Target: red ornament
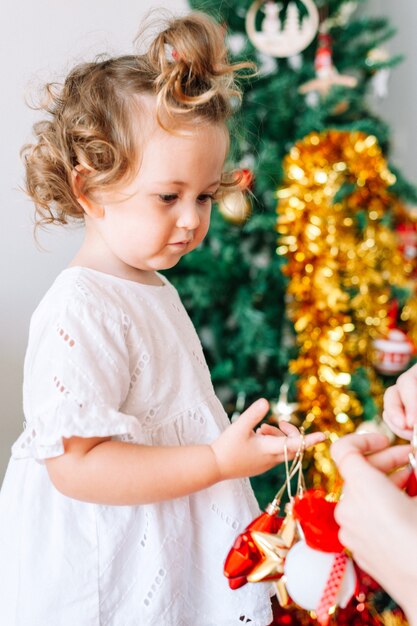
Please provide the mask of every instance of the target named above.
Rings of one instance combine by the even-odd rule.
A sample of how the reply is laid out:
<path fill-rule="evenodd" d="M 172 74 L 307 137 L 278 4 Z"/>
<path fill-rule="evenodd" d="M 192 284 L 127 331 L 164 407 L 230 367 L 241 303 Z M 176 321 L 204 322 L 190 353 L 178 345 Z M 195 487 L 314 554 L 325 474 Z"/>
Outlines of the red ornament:
<path fill-rule="evenodd" d="M 387 314 L 388 326 L 389 329 L 396 329 L 398 325 L 399 313 L 399 303 L 397 299 L 393 299 L 390 304 Z"/>
<path fill-rule="evenodd" d="M 339 73 L 333 63 L 332 54 L 332 38 L 326 30 L 320 30 L 318 37 L 318 45 L 314 62 L 316 77 L 300 86 L 299 92 L 305 94 L 312 91 L 317 91 L 323 95 L 326 96 L 333 85 L 341 85 L 345 87 L 352 88 L 357 85 L 357 79 L 351 76 L 340 74 Z M 340 113 L 345 109 L 345 104 L 338 103 L 343 106 L 336 108 Z"/>
<path fill-rule="evenodd" d="M 278 505 L 272 503 L 267 506 L 266 511 L 252 521 L 236 539 L 233 546 L 227 555 L 224 567 L 224 574 L 228 579 L 230 589 L 236 589 L 244 585 L 248 582 L 247 577 L 255 566 L 263 559 L 262 555 L 252 538 L 251 531 L 266 532 L 276 534 L 282 525 L 284 518 L 278 517 L 279 509 Z"/>
<path fill-rule="evenodd" d="M 417 228 L 416 224 L 412 223 L 404 223 L 397 225 L 396 230 L 399 241 L 399 249 L 403 256 L 405 260 L 412 261 L 416 259 L 417 255 Z"/>
<path fill-rule="evenodd" d="M 246 168 L 238 170 L 237 174 L 238 184 L 239 188 L 244 191 L 245 190 L 252 189 L 254 176 L 252 171 Z"/>
<path fill-rule="evenodd" d="M 314 62 L 317 78 L 328 78 L 334 75 L 334 68 L 332 58 L 332 43 L 331 36 L 326 32 L 320 32 L 318 36 L 318 45 Z"/>
<path fill-rule="evenodd" d="M 337 553 L 343 551 L 344 547 L 340 542 L 338 538 L 339 526 L 334 517 L 334 511 L 337 503 L 326 500 L 324 491 L 311 489 L 304 492 L 303 496 L 297 496 L 294 501 L 293 512 L 294 516 L 299 522 L 303 531 L 306 543 L 310 547 L 320 551 Z"/>
<path fill-rule="evenodd" d="M 407 479 L 404 487 L 404 491 L 406 492 L 408 496 L 412 497 L 416 497 L 417 495 L 417 478 L 415 470 L 412 467 L 411 470 L 410 474 Z"/>

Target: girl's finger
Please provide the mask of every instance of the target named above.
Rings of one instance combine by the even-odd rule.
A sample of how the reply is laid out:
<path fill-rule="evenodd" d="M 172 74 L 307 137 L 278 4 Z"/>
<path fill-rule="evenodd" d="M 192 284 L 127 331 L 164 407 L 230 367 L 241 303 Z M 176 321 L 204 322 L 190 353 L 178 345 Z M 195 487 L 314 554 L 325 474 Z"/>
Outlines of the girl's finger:
<path fill-rule="evenodd" d="M 326 440 L 327 438 L 325 434 L 320 432 L 316 432 L 318 433 L 312 433 L 305 436 L 304 439 L 305 447 L 308 448 L 322 442 Z"/>
<path fill-rule="evenodd" d="M 299 450 L 304 440 L 304 447 L 308 448 L 324 441 L 326 437 L 324 433 L 318 432 L 306 435 L 303 440 L 300 434 L 298 432 L 298 436 L 287 437 L 285 442 L 288 452 L 295 453 Z"/>
<path fill-rule="evenodd" d="M 284 435 L 277 427 L 266 423 L 263 423 L 257 431 L 258 432 L 263 435 L 265 435 L 278 436 L 283 437 Z"/>
<path fill-rule="evenodd" d="M 236 429 L 242 429 L 248 431 L 248 433 L 252 431 L 266 415 L 269 409 L 269 404 L 267 400 L 263 398 L 256 401 L 249 406 L 241 415 L 237 421 L 232 425 Z"/>
<path fill-rule="evenodd" d="M 264 434 L 265 451 L 270 452 L 268 453 L 282 455 L 283 451 L 283 442 L 281 437 L 277 443 L 277 436 L 275 435 Z M 293 457 L 301 448 L 303 440 L 297 429 L 297 434 L 289 437 L 285 437 L 285 444 L 289 459 Z M 318 432 L 309 434 L 304 437 L 304 446 L 308 448 L 324 441 L 326 437 L 324 433 Z"/>
<path fill-rule="evenodd" d="M 286 435 L 290 437 L 297 436 L 301 435 L 300 434 L 299 429 L 295 426 L 287 421 L 283 420 L 281 420 L 278 425 L 279 425 L 279 429 Z"/>

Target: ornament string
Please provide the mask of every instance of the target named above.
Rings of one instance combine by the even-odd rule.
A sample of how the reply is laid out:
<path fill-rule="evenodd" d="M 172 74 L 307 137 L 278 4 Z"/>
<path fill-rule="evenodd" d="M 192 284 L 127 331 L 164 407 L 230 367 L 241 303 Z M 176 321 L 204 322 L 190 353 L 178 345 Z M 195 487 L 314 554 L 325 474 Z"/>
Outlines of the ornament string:
<path fill-rule="evenodd" d="M 297 451 L 296 455 L 293 460 L 290 468 L 288 467 L 288 463 L 287 448 L 284 444 L 284 460 L 286 472 L 286 477 L 284 483 L 276 494 L 271 504 L 271 507 L 278 507 L 284 492 L 287 491 L 291 500 L 290 490 L 288 485 L 297 472 L 299 467 L 299 455 L 300 451 Z"/>
<path fill-rule="evenodd" d="M 305 432 L 303 426 L 300 430 L 301 436 L 301 451 L 300 456 L 298 476 L 297 485 L 297 496 L 301 498 L 305 489 L 305 482 L 303 473 L 302 468 L 302 462 L 305 450 Z"/>
<path fill-rule="evenodd" d="M 408 496 L 413 497 L 413 498 L 417 496 L 417 422 L 413 427 L 413 431 L 411 441 L 411 449 L 408 456 L 409 463 L 408 467 L 409 471 L 408 477 L 404 485 L 404 489 Z"/>
<path fill-rule="evenodd" d="M 415 471 L 417 467 L 417 423 L 415 423 L 413 427 L 413 432 L 411 442 L 411 450 L 409 454 L 409 459 L 410 465 L 413 471 Z"/>
<path fill-rule="evenodd" d="M 300 445 L 290 467 L 288 460 L 288 451 L 286 441 L 284 445 L 284 463 L 286 475 L 285 482 L 275 496 L 272 504 L 278 504 L 280 501 L 285 490 L 287 490 L 289 502 L 291 502 L 293 498 L 291 491 L 291 481 L 298 471 L 297 492 L 299 488 L 302 463 L 305 447 L 304 429 L 300 429 L 301 440 Z M 304 479 L 302 479 L 303 485 L 304 483 Z"/>

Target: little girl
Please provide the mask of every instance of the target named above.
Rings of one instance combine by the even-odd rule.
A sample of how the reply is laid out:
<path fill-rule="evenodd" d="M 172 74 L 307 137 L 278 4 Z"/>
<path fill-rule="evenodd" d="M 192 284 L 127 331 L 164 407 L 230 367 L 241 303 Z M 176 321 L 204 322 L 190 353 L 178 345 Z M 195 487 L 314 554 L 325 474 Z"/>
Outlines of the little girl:
<path fill-rule="evenodd" d="M 48 119 L 35 125 L 36 143 L 24 149 L 28 191 L 36 206 L 39 223 L 64 223 L 76 219 L 85 222 L 85 240 L 69 267 L 60 274 L 33 314 L 24 371 L 24 409 L 27 427 L 15 443 L 0 497 L 0 622 L 6 626 L 227 626 L 243 624 L 266 626 L 272 620 L 267 583 L 230 591 L 222 572 L 224 559 L 236 536 L 259 511 L 247 478 L 266 471 L 282 461 L 285 445 L 291 457 L 301 442 L 297 429 L 283 422 L 281 429 L 265 426 L 253 431 L 269 409 L 266 400 L 257 400 L 232 426 L 215 395 L 199 340 L 173 286 L 157 271 L 170 268 L 203 241 L 208 229 L 212 203 L 222 186 L 222 172 L 228 148 L 226 122 L 237 94 L 232 75 L 239 67 L 228 65 L 222 29 L 202 14 L 173 20 L 154 40 L 146 54 L 114 58 L 83 64 L 73 69 L 60 89 L 49 87 Z M 305 438 L 309 446 L 324 438 L 319 433 Z"/>

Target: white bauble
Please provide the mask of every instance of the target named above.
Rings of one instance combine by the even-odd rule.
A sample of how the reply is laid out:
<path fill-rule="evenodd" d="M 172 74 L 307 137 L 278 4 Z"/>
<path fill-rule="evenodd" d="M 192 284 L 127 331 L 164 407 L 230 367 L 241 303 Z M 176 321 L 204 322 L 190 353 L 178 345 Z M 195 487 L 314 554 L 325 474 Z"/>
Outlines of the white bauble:
<path fill-rule="evenodd" d="M 286 557 L 284 568 L 284 574 L 286 578 L 286 586 L 288 593 L 293 601 L 305 610 L 312 611 L 316 610 L 326 585 L 336 553 L 324 552 L 312 549 L 303 541 L 299 541 L 289 551 Z M 347 605 L 355 592 L 357 582 L 356 575 L 352 560 L 348 558 L 345 573 L 337 597 L 337 604 L 343 608 Z"/>
<path fill-rule="evenodd" d="M 373 357 L 373 364 L 375 368 L 379 373 L 389 375 L 396 375 L 407 369 L 414 349 L 412 344 L 405 333 L 399 329 L 394 328 L 389 331 L 388 335 L 385 339 L 380 338 L 373 341 L 374 354 Z"/>
<path fill-rule="evenodd" d="M 388 427 L 383 420 L 372 419 L 370 420 L 366 420 L 360 423 L 356 429 L 355 433 L 362 434 L 375 433 L 382 434 L 387 437 L 390 443 L 394 443 L 395 435 Z"/>

